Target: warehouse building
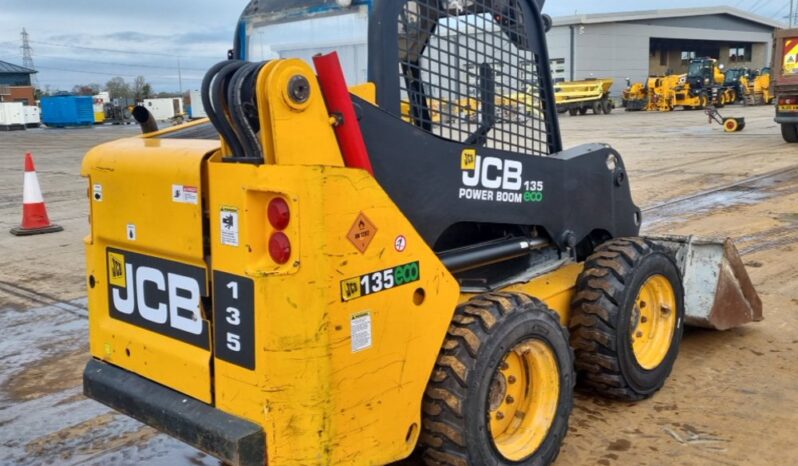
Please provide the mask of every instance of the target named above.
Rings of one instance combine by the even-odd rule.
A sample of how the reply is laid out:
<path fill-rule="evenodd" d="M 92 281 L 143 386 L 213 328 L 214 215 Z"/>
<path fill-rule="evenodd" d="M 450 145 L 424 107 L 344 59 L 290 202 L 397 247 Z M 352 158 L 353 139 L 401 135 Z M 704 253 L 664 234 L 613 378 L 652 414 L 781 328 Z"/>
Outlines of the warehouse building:
<path fill-rule="evenodd" d="M 619 13 L 582 15 L 554 18 L 554 24 L 548 35 L 549 52 L 555 81 L 595 78 L 613 78 L 615 82 L 612 93 L 618 96 L 626 86 L 625 80 L 642 81 L 648 76 L 686 73 L 690 59 L 698 57 L 710 57 L 718 59 L 720 63 L 729 68 L 742 67 L 758 69 L 769 65 L 771 60 L 773 31 L 785 25 L 732 7 L 715 7 L 641 11 Z"/>
<path fill-rule="evenodd" d="M 35 96 L 31 76 L 37 72 L 37 71 L 26 68 L 2 61 L 0 61 L 0 102 L 21 102 L 26 105 L 33 105 L 35 102 Z"/>

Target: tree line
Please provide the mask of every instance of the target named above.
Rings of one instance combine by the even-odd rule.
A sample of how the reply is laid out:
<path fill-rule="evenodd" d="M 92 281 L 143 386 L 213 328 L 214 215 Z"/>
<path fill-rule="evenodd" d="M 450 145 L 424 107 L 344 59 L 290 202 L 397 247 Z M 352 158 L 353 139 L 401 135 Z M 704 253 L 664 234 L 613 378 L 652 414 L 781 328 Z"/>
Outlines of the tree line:
<path fill-rule="evenodd" d="M 152 86 L 144 76 L 138 76 L 132 82 L 128 82 L 122 77 L 115 77 L 106 82 L 104 86 L 98 83 L 78 84 L 73 87 L 71 93 L 75 95 L 84 96 L 92 96 L 97 94 L 102 91 L 108 91 L 111 99 L 123 99 L 132 100 L 139 102 L 145 99 L 167 97 L 176 97 L 180 94 L 165 92 L 155 93 Z M 43 95 L 52 95 L 59 92 L 53 92 L 49 89 L 45 89 Z"/>

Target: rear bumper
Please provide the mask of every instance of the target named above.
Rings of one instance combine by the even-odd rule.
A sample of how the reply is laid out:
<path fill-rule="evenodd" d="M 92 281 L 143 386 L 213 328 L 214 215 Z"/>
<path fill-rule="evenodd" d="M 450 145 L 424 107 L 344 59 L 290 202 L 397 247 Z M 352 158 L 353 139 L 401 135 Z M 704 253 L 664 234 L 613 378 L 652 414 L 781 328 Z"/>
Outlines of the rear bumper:
<path fill-rule="evenodd" d="M 265 433 L 261 427 L 249 421 L 225 413 L 213 407 L 125 370 L 93 359 L 88 362 L 84 372 L 84 394 L 89 397 L 154 428 L 233 465 L 250 466 L 264 466 L 266 462 Z"/>

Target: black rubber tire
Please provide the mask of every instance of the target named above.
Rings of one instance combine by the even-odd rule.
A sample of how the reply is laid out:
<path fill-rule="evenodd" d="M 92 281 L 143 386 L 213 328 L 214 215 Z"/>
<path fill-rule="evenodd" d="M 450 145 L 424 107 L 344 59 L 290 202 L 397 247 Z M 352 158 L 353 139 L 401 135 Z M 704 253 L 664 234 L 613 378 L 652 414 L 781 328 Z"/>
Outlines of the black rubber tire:
<path fill-rule="evenodd" d="M 601 101 L 597 101 L 593 102 L 592 107 L 593 114 L 598 115 L 602 114 L 603 110 Z"/>
<path fill-rule="evenodd" d="M 577 116 L 579 113 L 579 109 L 575 108 L 572 108 L 568 110 L 569 115 L 572 116 Z"/>
<path fill-rule="evenodd" d="M 788 143 L 798 143 L 798 125 L 794 124 L 784 123 L 781 126 L 781 132 L 784 140 Z"/>
<path fill-rule="evenodd" d="M 585 267 L 577 282 L 576 293 L 572 302 L 572 314 L 569 326 L 571 331 L 571 343 L 575 351 L 577 373 L 580 386 L 604 396 L 616 399 L 631 401 L 643 399 L 651 396 L 663 386 L 671 372 L 678 353 L 683 331 L 684 311 L 684 295 L 680 271 L 670 253 L 643 238 L 613 239 L 601 245 L 585 263 Z M 649 277 L 659 274 L 666 277 L 672 285 L 676 299 L 677 311 L 676 326 L 669 350 L 660 365 L 651 370 L 646 370 L 639 365 L 633 353 L 629 325 L 639 290 Z"/>
<path fill-rule="evenodd" d="M 609 115 L 612 111 L 613 109 L 613 104 L 611 100 L 607 99 L 606 99 L 601 102 L 602 111 L 605 115 Z"/>
<path fill-rule="evenodd" d="M 588 108 L 586 107 L 583 107 L 579 108 L 579 114 L 582 115 L 586 115 L 588 111 Z"/>
<path fill-rule="evenodd" d="M 560 323 L 559 316 L 540 301 L 520 293 L 486 293 L 475 297 L 458 307 L 424 396 L 420 445 L 423 461 L 428 465 L 479 466 L 548 465 L 556 459 L 568 429 L 568 422 L 573 406 L 573 392 L 576 377 L 573 364 L 573 352 L 569 345 L 568 332 Z M 546 438 L 536 452 L 522 461 L 510 461 L 503 457 L 495 447 L 491 437 L 486 412 L 490 387 L 494 375 L 505 354 L 518 343 L 531 337 L 545 341 L 556 355 L 560 376 L 560 392 L 556 414 Z"/>

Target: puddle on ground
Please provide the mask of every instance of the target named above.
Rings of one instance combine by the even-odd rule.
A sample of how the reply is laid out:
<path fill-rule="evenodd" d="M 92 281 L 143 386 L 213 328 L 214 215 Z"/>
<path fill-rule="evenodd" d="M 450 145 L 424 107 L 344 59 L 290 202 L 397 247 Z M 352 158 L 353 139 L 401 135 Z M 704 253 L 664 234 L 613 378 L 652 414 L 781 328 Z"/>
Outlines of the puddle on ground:
<path fill-rule="evenodd" d="M 781 185 L 786 182 L 795 180 L 798 176 L 798 167 L 771 176 L 716 190 L 710 190 L 704 193 L 670 201 L 645 209 L 643 216 L 643 224 L 645 228 L 650 229 L 665 223 L 670 223 L 676 220 L 683 220 L 693 216 L 709 214 L 724 209 L 745 205 L 754 205 L 777 195 L 785 195 L 780 190 Z"/>

